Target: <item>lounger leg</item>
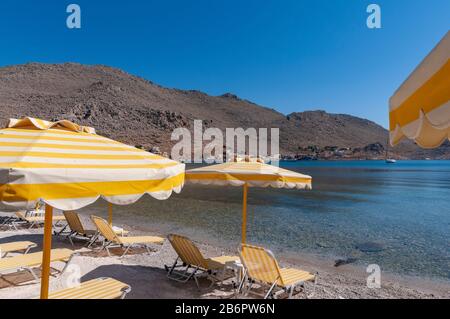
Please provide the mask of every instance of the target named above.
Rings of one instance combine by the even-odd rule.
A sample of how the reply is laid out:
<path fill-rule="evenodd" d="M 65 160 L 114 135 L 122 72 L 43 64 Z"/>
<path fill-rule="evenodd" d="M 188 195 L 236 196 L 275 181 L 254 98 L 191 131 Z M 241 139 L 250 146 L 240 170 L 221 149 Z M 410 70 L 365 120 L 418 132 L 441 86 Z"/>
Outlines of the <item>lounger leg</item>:
<path fill-rule="evenodd" d="M 294 291 L 296 286 L 294 285 L 292 285 L 289 290 L 289 294 L 288 299 L 292 299 Z"/>
<path fill-rule="evenodd" d="M 239 283 L 237 291 L 237 294 L 241 293 L 242 290 L 246 279 L 247 279 L 247 275 L 246 270 L 245 268 L 243 271 L 242 277 Z"/>
<path fill-rule="evenodd" d="M 185 269 L 180 271 L 175 272 L 176 267 L 181 267 L 182 265 L 178 266 L 178 261 L 179 257 L 178 256 L 174 263 L 170 269 L 167 265 L 165 266 L 167 273 L 167 278 L 183 283 L 187 282 L 194 277 L 195 280 L 198 288 L 199 288 L 199 283 L 198 283 L 196 274 L 200 268 L 198 266 L 190 273 L 189 274 L 190 265 L 187 265 Z"/>
<path fill-rule="evenodd" d="M 72 231 L 65 237 L 68 239 L 72 246 L 74 246 L 74 245 L 73 241 L 71 237 L 73 236 L 75 232 L 73 231 Z"/>
<path fill-rule="evenodd" d="M 114 243 L 105 241 L 104 242 L 103 248 L 100 251 L 104 249 L 106 249 L 107 252 L 109 257 L 111 257 L 110 248 L 121 247 L 123 248 L 123 246 L 111 245 Z"/>
<path fill-rule="evenodd" d="M 93 243 L 93 238 L 95 237 L 91 237 L 88 242 L 87 242 L 85 246 L 86 248 L 90 248 L 91 247 Z"/>
<path fill-rule="evenodd" d="M 200 288 L 197 276 L 194 276 L 194 279 L 197 287 L 200 291 Z"/>
<path fill-rule="evenodd" d="M 183 270 L 185 271 L 181 271 L 176 274 L 177 276 L 178 274 L 178 278 L 186 278 L 189 268 L 190 270 L 190 265 L 187 265 L 185 269 Z M 184 282 L 186 281 L 181 281 Z M 191 277 L 190 275 L 189 277 Z M 172 274 L 172 271 L 171 272 Z"/>
<path fill-rule="evenodd" d="M 131 291 L 131 288 L 129 287 L 125 289 L 124 289 L 120 298 L 121 299 L 125 299 L 126 295 Z"/>
<path fill-rule="evenodd" d="M 309 295 L 306 295 L 306 299 L 307 297 L 308 299 L 314 297 L 316 292 L 316 288 L 318 279 L 318 273 L 316 273 L 314 280 L 313 288 L 313 292 Z"/>
<path fill-rule="evenodd" d="M 216 282 L 218 283 L 221 281 L 219 280 L 215 277 L 213 275 L 209 275 L 208 274 L 207 279 L 211 281 L 211 283 L 209 287 L 207 288 L 212 288 L 213 286 Z"/>
<path fill-rule="evenodd" d="M 129 247 L 128 245 L 124 252 L 120 257 L 121 258 L 125 256 L 131 247 L 133 245 L 129 245 Z"/>
<path fill-rule="evenodd" d="M 197 270 L 198 272 L 199 267 L 197 266 L 196 268 L 191 274 L 185 281 L 185 282 L 189 281 L 193 276 L 194 278 L 194 279 L 198 289 L 200 289 L 200 288 L 197 276 L 196 275 Z"/>
<path fill-rule="evenodd" d="M 165 266 L 166 270 L 168 273 L 167 272 L 167 277 L 169 277 L 172 273 L 173 271 L 176 267 L 178 263 L 179 257 L 177 257 L 175 261 L 172 266 L 172 267 L 169 268 L 167 265 Z"/>
<path fill-rule="evenodd" d="M 181 282 L 187 282 L 194 277 L 194 278 L 196 278 L 196 274 L 199 269 L 199 267 L 196 267 L 194 271 L 183 281 Z M 186 268 L 185 275 L 187 272 L 187 270 L 191 267 L 187 267 L 189 268 Z M 199 287 L 197 280 L 195 279 L 198 287 Z"/>
<path fill-rule="evenodd" d="M 5 225 L 10 222 L 11 219 L 12 221 L 13 217 L 7 217 L 1 224 L 2 226 Z"/>
<path fill-rule="evenodd" d="M 28 270 L 33 277 L 35 282 L 39 282 L 39 278 L 38 277 L 34 272 L 32 268 L 28 268 L 28 267 L 24 269 Z"/>
<path fill-rule="evenodd" d="M 247 296 L 251 289 L 252 289 L 253 283 L 254 282 L 250 281 L 246 290 L 244 294 L 244 296 Z"/>
<path fill-rule="evenodd" d="M 264 298 L 265 299 L 267 299 L 271 294 L 277 283 L 278 279 L 272 284 L 272 285 L 267 293 Z"/>
<path fill-rule="evenodd" d="M 64 268 L 61 270 L 60 275 L 61 276 L 65 272 L 74 256 L 75 255 L 71 255 L 70 257 L 65 264 Z"/>
<path fill-rule="evenodd" d="M 67 224 L 58 232 L 57 233 L 55 229 L 54 234 L 59 236 L 60 235 L 63 233 L 68 226 L 68 224 Z M 56 224 L 55 225 L 56 227 Z"/>
<path fill-rule="evenodd" d="M 185 282 L 189 281 L 192 277 L 194 277 L 198 269 L 198 267 L 190 274 L 187 276 L 188 272 L 189 268 L 190 270 L 190 265 L 188 265 L 183 273 L 182 273 L 180 278 L 184 278 L 182 277 L 186 278 L 180 282 Z"/>
<path fill-rule="evenodd" d="M 89 248 L 95 243 L 98 238 L 100 233 L 98 231 L 91 239 L 87 246 L 87 248 Z"/>
<path fill-rule="evenodd" d="M 104 241 L 102 246 L 100 250 L 98 251 L 100 252 L 106 249 L 106 250 L 108 254 L 108 256 L 112 257 L 111 256 L 111 255 L 109 251 L 108 246 L 111 244 L 106 241 Z"/>

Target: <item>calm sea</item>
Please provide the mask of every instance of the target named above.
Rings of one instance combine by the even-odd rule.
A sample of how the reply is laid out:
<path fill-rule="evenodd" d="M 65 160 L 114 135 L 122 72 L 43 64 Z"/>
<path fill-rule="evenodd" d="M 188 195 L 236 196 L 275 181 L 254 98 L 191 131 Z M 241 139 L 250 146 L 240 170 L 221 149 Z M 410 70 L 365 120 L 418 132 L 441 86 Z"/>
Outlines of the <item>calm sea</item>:
<path fill-rule="evenodd" d="M 355 258 L 357 264 L 379 264 L 383 269 L 394 273 L 416 275 L 450 279 L 450 161 L 401 161 L 396 164 L 387 164 L 382 161 L 314 161 L 308 162 L 282 162 L 282 167 L 313 176 L 313 191 L 250 188 L 249 196 L 248 242 L 270 247 L 277 255 L 311 253 L 334 258 Z M 209 187 L 186 185 L 182 193 L 164 201 L 157 201 L 146 196 L 132 206 L 114 208 L 116 220 L 150 227 L 163 233 L 174 232 L 186 234 L 196 239 L 226 246 L 237 247 L 240 240 L 242 189 L 232 187 Z M 90 209 L 99 213 L 106 212 L 104 204 L 99 203 Z"/>

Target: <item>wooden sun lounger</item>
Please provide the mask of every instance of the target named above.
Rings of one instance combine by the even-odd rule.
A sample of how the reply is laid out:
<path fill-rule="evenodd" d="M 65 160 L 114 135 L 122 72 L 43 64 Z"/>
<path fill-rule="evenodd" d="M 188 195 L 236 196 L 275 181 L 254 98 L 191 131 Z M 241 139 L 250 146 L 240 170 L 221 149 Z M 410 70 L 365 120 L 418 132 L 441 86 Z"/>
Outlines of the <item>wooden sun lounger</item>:
<path fill-rule="evenodd" d="M 226 263 L 239 261 L 239 256 L 223 256 L 212 258 L 205 258 L 196 245 L 189 238 L 179 235 L 172 234 L 168 236 L 169 241 L 176 252 L 177 252 L 178 256 L 174 263 L 171 267 L 165 266 L 168 278 L 177 281 L 185 283 L 186 282 L 193 278 L 199 288 L 198 277 L 205 277 L 211 281 L 211 285 L 217 282 L 222 282 L 225 278 L 225 269 Z M 180 271 L 175 269 L 180 267 L 185 269 Z M 179 259 L 182 262 L 179 264 Z"/>
<path fill-rule="evenodd" d="M 23 252 L 23 254 L 27 254 L 28 253 L 30 249 L 37 247 L 38 246 L 34 243 L 29 241 L 23 241 L 19 242 L 14 242 L 10 243 L 0 244 L 0 258 L 4 258 L 9 254 L 7 253 L 16 252 Z"/>
<path fill-rule="evenodd" d="M 251 290 L 254 283 L 258 283 L 269 288 L 263 299 L 272 298 L 277 298 L 280 294 L 284 292 L 288 293 L 288 299 L 292 298 L 294 291 L 297 287 L 302 287 L 306 281 L 314 282 L 314 291 L 309 297 L 314 295 L 318 274 L 312 274 L 306 271 L 290 268 L 280 268 L 276 259 L 271 251 L 264 248 L 245 244 L 241 244 L 240 256 L 245 270 L 245 274 L 239 287 L 239 293 L 242 289 L 245 281 L 248 280 L 247 293 Z"/>
<path fill-rule="evenodd" d="M 98 278 L 82 283 L 76 287 L 64 289 L 59 291 L 51 292 L 48 297 L 51 299 L 124 299 L 127 294 L 131 291 L 131 287 L 127 284 L 121 282 L 117 280 L 110 278 Z"/>
<path fill-rule="evenodd" d="M 164 241 L 164 238 L 155 236 L 132 236 L 128 237 L 118 236 L 117 234 L 109 224 L 106 220 L 96 216 L 91 216 L 92 220 L 96 226 L 101 236 L 103 236 L 105 240 L 101 250 L 106 249 L 110 257 L 109 248 L 120 247 L 125 249 L 121 257 L 125 256 L 131 247 L 139 245 L 144 245 L 148 253 L 151 253 L 149 245 L 152 244 L 157 244 L 162 245 Z"/>
<path fill-rule="evenodd" d="M 11 272 L 9 271 L 18 272 L 16 271 L 27 270 L 32 275 L 35 281 L 39 281 L 38 277 L 33 270 L 33 268 L 41 266 L 42 262 L 42 252 L 38 252 L 34 253 L 30 253 L 25 255 L 14 256 L 14 257 L 0 259 L 0 276 L 4 275 Z M 73 256 L 74 251 L 67 249 L 52 249 L 51 254 L 50 262 L 61 262 L 65 263 L 65 267 L 60 271 L 60 275 L 65 271 L 69 263 Z"/>

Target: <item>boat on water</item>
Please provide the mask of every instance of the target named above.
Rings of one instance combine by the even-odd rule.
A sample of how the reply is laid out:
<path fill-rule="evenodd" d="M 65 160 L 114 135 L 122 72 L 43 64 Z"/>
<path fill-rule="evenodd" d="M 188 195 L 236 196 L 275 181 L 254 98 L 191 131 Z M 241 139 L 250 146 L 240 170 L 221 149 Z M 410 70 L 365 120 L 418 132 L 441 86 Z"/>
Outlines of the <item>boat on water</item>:
<path fill-rule="evenodd" d="M 391 158 L 389 158 L 389 148 L 390 142 L 389 144 L 389 140 L 388 138 L 386 145 L 385 162 L 385 163 L 390 164 L 394 164 L 398 162 L 395 159 Z"/>

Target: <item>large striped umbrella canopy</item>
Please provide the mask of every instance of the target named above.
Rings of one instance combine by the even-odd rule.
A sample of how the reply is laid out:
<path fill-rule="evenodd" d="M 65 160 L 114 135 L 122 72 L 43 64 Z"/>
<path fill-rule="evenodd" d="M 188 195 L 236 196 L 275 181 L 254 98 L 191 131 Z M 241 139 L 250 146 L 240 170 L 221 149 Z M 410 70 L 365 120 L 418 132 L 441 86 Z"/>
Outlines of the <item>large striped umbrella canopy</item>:
<path fill-rule="evenodd" d="M 396 145 L 405 137 L 413 140 L 420 146 L 424 148 L 434 148 L 439 146 L 445 141 L 450 138 L 450 30 L 435 48 L 424 60 L 401 86 L 390 99 L 390 140 L 392 145 Z"/>
<path fill-rule="evenodd" d="M 0 131 L 0 199 L 2 203 L 20 208 L 33 208 L 40 199 L 55 208 L 67 211 L 79 209 L 94 202 L 100 197 L 113 204 L 122 205 L 135 203 L 144 193 L 158 199 L 167 199 L 173 191 L 180 192 L 183 185 L 185 165 L 177 162 L 95 134 L 92 128 L 82 127 L 68 121 L 51 122 L 30 118 L 20 120 L 11 120 L 7 128 Z"/>
<path fill-rule="evenodd" d="M 180 192 L 183 186 L 185 165 L 168 159 L 118 142 L 98 135 L 93 128 L 86 127 L 67 121 L 51 122 L 33 118 L 27 118 L 20 120 L 11 119 L 7 128 L 0 131 L 0 203 L 18 208 L 33 208 L 39 200 L 46 202 L 46 218 L 44 230 L 44 253 L 41 297 L 47 297 L 51 242 L 51 226 L 53 207 L 67 211 L 79 209 L 93 203 L 100 197 L 113 204 L 121 205 L 132 204 L 145 194 L 161 200 L 169 198 L 173 191 Z"/>
<path fill-rule="evenodd" d="M 196 184 L 226 186 L 243 186 L 242 230 L 242 243 L 246 243 L 247 198 L 248 187 L 266 187 L 296 189 L 311 189 L 312 177 L 270 165 L 257 161 L 246 161 L 238 162 L 229 162 L 190 170 L 186 171 L 186 182 Z"/>

